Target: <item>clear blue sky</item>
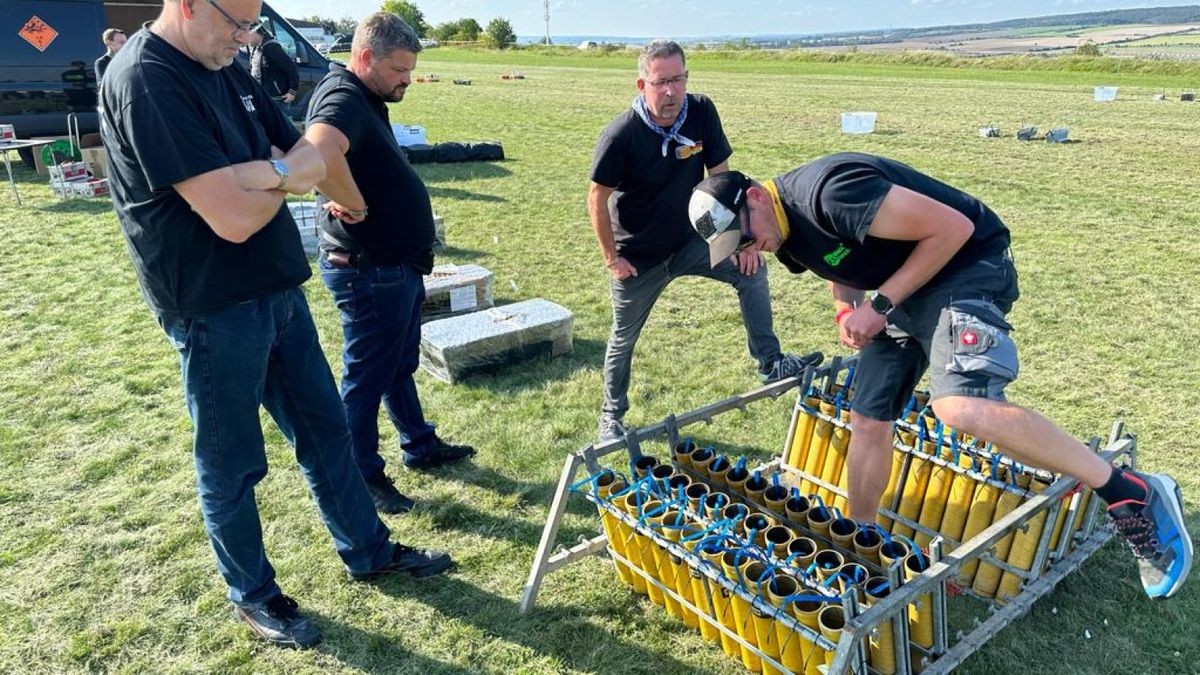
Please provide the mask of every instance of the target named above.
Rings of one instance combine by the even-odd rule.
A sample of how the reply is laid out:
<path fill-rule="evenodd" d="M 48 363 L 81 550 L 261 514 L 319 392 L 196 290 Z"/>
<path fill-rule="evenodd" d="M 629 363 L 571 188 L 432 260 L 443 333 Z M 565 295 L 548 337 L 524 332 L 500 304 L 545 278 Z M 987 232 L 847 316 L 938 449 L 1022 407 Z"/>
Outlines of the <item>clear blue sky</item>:
<path fill-rule="evenodd" d="M 683 37 L 713 35 L 752 35 L 774 33 L 813 33 L 901 27 L 916 27 L 992 21 L 1046 15 L 1138 7 L 1200 4 L 1195 0 L 1158 0 L 1150 3 L 1112 0 L 732 0 L 550 0 L 551 33 L 557 35 L 605 35 L 635 37 Z M 520 36 L 544 34 L 543 0 L 415 0 L 430 25 L 469 16 L 483 24 L 498 15 L 508 19 Z M 358 19 L 379 8 L 380 0 L 267 0 L 289 18 L 318 14 L 335 18 L 346 16 Z"/>

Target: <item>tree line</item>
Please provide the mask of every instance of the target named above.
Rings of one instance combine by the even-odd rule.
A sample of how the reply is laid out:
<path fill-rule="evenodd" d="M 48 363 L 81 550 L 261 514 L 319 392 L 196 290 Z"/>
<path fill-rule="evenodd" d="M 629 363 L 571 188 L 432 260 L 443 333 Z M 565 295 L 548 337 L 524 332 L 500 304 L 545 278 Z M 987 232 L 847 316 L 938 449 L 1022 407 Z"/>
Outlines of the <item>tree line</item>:
<path fill-rule="evenodd" d="M 436 40 L 440 42 L 481 42 L 490 47 L 503 49 L 516 44 L 516 34 L 510 22 L 502 17 L 496 17 L 483 26 L 474 18 L 462 18 L 456 21 L 450 21 L 431 26 L 415 3 L 405 0 L 384 0 L 380 10 L 398 15 L 415 30 L 419 37 Z M 348 16 L 337 20 L 311 15 L 304 20 L 319 24 L 329 33 L 352 35 L 358 22 Z"/>

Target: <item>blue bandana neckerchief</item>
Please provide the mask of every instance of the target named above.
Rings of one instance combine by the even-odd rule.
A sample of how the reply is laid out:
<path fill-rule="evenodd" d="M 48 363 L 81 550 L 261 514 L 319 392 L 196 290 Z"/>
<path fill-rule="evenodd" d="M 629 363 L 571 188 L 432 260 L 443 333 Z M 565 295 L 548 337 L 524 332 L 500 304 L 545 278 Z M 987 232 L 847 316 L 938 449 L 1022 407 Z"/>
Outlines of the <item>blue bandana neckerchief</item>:
<path fill-rule="evenodd" d="M 661 150 L 663 157 L 667 156 L 669 142 L 674 139 L 680 146 L 694 147 L 696 143 L 678 133 L 686 119 L 688 107 L 688 100 L 685 94 L 681 109 L 675 121 L 669 129 L 665 129 L 652 120 L 643 95 L 639 95 L 632 102 L 633 109 L 644 124 L 663 139 Z"/>

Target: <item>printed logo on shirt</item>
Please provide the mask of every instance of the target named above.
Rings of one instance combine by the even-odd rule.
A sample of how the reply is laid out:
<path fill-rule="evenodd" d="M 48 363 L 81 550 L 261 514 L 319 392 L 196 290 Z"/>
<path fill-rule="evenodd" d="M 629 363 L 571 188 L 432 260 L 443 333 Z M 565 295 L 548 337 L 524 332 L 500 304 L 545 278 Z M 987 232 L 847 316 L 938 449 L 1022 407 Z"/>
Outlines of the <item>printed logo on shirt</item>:
<path fill-rule="evenodd" d="M 255 108 L 252 95 L 246 95 L 242 96 L 239 96 L 247 112 L 256 112 L 256 108 Z"/>
<path fill-rule="evenodd" d="M 843 244 L 839 244 L 837 249 L 825 255 L 823 259 L 826 263 L 832 267 L 838 267 L 851 252 L 852 251 Z"/>
<path fill-rule="evenodd" d="M 685 146 L 681 145 L 676 147 L 675 152 L 677 159 L 684 160 L 688 159 L 693 156 L 700 154 L 703 150 L 703 142 L 698 142 L 691 146 Z"/>

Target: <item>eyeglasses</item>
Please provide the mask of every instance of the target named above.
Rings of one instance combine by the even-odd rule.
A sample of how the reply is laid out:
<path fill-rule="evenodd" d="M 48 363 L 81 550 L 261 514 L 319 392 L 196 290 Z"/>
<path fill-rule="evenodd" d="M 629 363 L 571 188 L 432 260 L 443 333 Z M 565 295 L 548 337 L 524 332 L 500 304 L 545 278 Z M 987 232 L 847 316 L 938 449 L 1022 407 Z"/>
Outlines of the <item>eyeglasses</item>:
<path fill-rule="evenodd" d="M 673 77 L 647 82 L 650 87 L 661 90 L 671 86 L 681 86 L 685 84 L 688 78 L 688 74 L 685 74 Z"/>
<path fill-rule="evenodd" d="M 235 39 L 248 34 L 256 32 L 264 25 L 264 21 L 248 22 L 242 22 L 237 20 L 227 12 L 214 0 L 207 0 L 208 4 L 214 7 L 229 23 L 235 27 L 231 37 Z"/>

